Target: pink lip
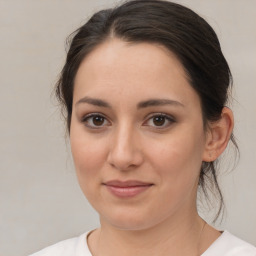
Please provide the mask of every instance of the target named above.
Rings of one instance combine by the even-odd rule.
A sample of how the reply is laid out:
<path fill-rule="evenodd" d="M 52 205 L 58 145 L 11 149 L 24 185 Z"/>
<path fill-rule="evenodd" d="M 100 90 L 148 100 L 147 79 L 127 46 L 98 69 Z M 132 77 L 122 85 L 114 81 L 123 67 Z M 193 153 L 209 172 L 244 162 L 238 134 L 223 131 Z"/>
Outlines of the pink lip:
<path fill-rule="evenodd" d="M 150 188 L 153 184 L 134 180 L 125 181 L 113 180 L 111 181 L 110 181 L 103 183 L 110 192 L 116 196 L 124 198 L 133 197 L 141 193 Z"/>

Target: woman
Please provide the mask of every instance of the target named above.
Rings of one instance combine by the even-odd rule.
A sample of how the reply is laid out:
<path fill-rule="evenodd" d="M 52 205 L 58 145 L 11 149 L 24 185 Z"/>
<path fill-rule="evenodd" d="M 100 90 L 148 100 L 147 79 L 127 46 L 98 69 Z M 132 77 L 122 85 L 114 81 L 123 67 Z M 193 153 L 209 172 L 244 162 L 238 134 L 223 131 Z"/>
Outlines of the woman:
<path fill-rule="evenodd" d="M 229 67 L 222 53 L 216 34 L 204 20 L 188 8 L 170 2 L 149 0 L 127 2 L 113 9 L 104 10 L 97 13 L 84 25 L 76 31 L 71 43 L 66 62 L 56 89 L 57 95 L 67 114 L 67 128 L 69 132 L 72 152 L 80 187 L 89 201 L 99 214 L 101 226 L 97 229 L 86 233 L 77 238 L 70 239 L 51 246 L 33 255 L 94 255 L 112 256 L 119 255 L 201 255 L 205 256 L 218 255 L 256 255 L 256 248 L 225 231 L 221 232 L 206 223 L 198 214 L 196 204 L 198 188 L 205 190 L 208 183 L 212 183 L 220 200 L 219 213 L 223 202 L 216 176 L 215 162 L 225 149 L 230 139 L 235 144 L 232 132 L 234 122 L 232 112 L 226 105 L 231 78 Z"/>

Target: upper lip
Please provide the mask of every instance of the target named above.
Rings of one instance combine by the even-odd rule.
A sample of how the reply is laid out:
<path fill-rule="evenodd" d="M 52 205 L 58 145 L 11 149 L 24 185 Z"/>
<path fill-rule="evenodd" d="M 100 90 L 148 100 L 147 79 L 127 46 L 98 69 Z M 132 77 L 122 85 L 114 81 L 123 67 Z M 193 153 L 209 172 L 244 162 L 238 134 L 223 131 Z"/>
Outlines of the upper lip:
<path fill-rule="evenodd" d="M 121 181 L 119 180 L 112 180 L 108 181 L 103 183 L 103 184 L 108 186 L 119 187 L 127 187 L 144 186 L 148 186 L 153 185 L 152 183 L 140 181 L 134 180 Z"/>

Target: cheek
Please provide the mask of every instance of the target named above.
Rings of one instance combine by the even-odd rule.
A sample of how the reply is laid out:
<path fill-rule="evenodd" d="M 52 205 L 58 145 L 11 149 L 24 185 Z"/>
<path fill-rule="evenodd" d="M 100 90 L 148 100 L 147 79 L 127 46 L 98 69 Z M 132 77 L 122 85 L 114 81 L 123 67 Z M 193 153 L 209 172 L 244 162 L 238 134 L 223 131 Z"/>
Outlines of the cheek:
<path fill-rule="evenodd" d="M 204 149 L 204 139 L 203 133 L 193 132 L 193 130 L 186 131 L 182 129 L 178 130 L 180 131 L 175 132 L 175 136 L 173 135 L 164 139 L 163 141 L 156 141 L 153 146 L 151 146 L 147 153 L 148 153 L 148 158 L 155 170 L 157 170 L 161 176 L 173 183 L 174 181 L 177 186 L 182 186 L 182 184 L 188 183 L 197 178 L 199 174 L 202 161 L 202 157 Z"/>
<path fill-rule="evenodd" d="M 99 173 L 105 163 L 105 157 L 106 153 L 105 152 L 104 145 L 101 140 L 96 140 L 89 136 L 85 136 L 83 129 L 73 128 L 72 133 L 71 131 L 70 137 L 71 149 L 75 167 L 79 184 L 84 193 L 88 194 L 92 187 L 97 182 L 90 182 L 93 181 L 98 181 L 99 177 Z"/>
<path fill-rule="evenodd" d="M 81 139 L 78 141 L 79 140 L 73 141 L 71 141 L 71 148 L 73 157 L 77 172 L 82 174 L 82 173 L 86 174 L 87 173 L 94 173 L 95 169 L 97 169 L 97 165 L 100 164 L 100 152 L 97 143 L 94 143 L 91 145 L 89 140 L 85 140 Z"/>

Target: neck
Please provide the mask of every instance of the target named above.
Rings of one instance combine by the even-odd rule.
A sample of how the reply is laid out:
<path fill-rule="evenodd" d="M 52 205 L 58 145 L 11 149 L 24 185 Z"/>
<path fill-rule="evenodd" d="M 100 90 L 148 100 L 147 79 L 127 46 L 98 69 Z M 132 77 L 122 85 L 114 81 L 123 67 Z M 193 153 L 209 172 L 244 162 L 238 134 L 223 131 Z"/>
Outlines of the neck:
<path fill-rule="evenodd" d="M 198 215 L 195 210 L 195 214 L 191 215 L 191 212 L 181 216 L 173 217 L 158 224 L 151 228 L 140 230 L 122 230 L 109 225 L 102 220 L 101 221 L 101 228 L 95 231 L 91 236 L 88 242 L 93 255 L 97 256 L 102 255 L 106 256 L 111 255 L 111 256 L 122 255 L 124 256 L 129 255 L 174 255 L 178 256 L 193 255 L 199 255 L 200 251 L 199 244 L 200 246 L 200 239 L 204 222 Z"/>

